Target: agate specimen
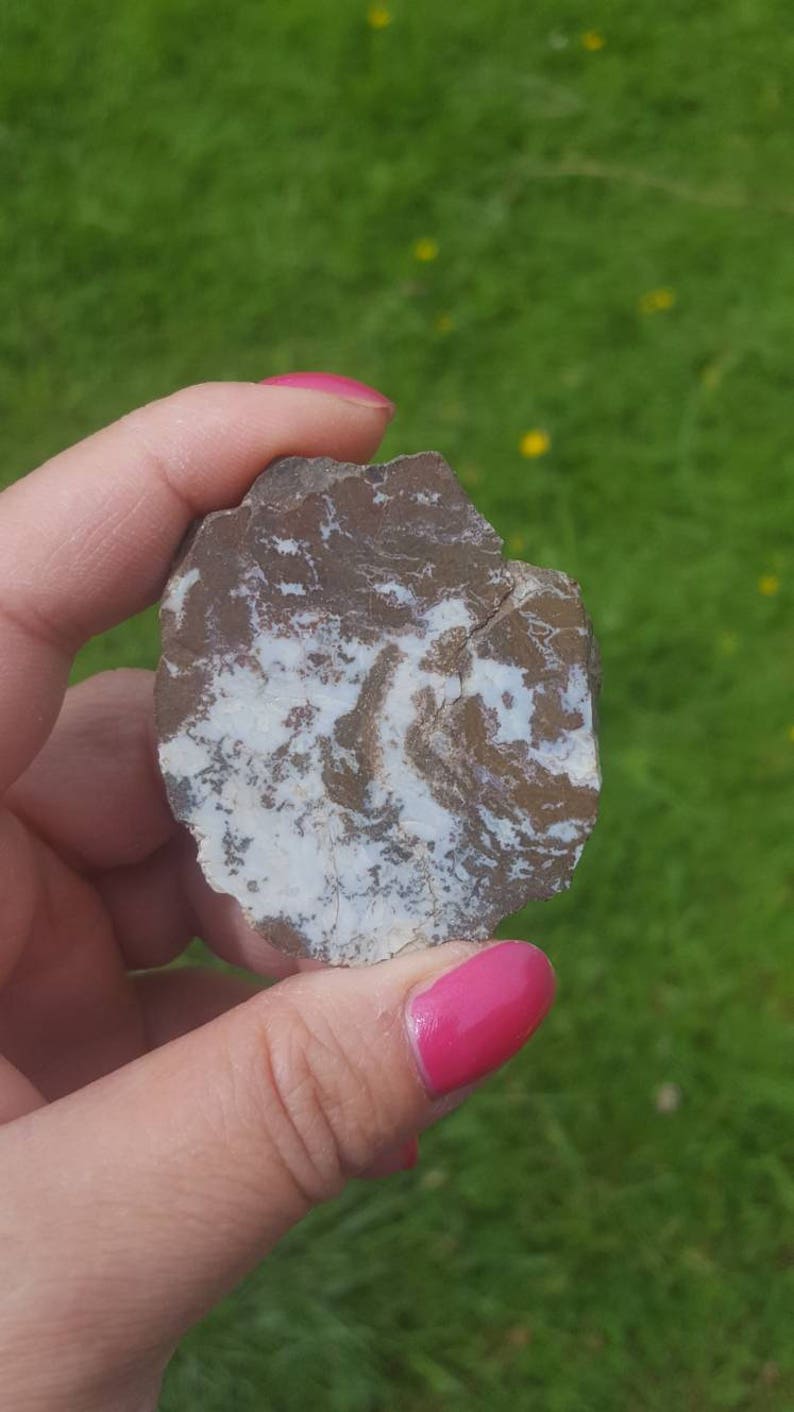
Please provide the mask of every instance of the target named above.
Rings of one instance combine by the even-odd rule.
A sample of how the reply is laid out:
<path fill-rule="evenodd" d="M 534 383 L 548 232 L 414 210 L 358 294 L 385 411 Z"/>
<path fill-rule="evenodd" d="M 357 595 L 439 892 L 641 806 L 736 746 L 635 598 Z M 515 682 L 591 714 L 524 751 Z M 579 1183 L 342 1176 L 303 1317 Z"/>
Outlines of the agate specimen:
<path fill-rule="evenodd" d="M 235 897 L 255 929 L 285 950 L 340 965 L 378 961 L 409 947 L 491 936 L 498 921 L 530 899 L 547 898 L 567 886 L 596 816 L 600 782 L 594 709 L 598 678 L 597 649 L 577 584 L 563 573 L 503 559 L 502 543 L 438 454 L 429 452 L 366 466 L 292 457 L 279 460 L 260 475 L 239 507 L 210 514 L 194 528 L 173 571 L 162 605 L 163 654 L 156 683 L 160 763 L 172 809 L 196 840 L 200 865 L 212 888 Z"/>

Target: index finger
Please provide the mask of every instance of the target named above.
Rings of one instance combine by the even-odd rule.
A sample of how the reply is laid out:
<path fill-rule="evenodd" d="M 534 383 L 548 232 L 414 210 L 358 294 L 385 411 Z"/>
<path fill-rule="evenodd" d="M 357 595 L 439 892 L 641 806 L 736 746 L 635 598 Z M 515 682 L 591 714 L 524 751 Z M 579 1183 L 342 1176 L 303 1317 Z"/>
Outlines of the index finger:
<path fill-rule="evenodd" d="M 393 408 L 384 398 L 381 404 L 290 386 L 220 383 L 194 386 L 142 408 L 59 455 L 0 494 L 0 791 L 22 772 L 46 738 L 58 714 L 74 653 L 85 640 L 151 604 L 159 596 L 175 551 L 193 517 L 237 503 L 260 469 L 282 454 L 328 455 L 345 460 L 366 461 L 378 446 Z"/>

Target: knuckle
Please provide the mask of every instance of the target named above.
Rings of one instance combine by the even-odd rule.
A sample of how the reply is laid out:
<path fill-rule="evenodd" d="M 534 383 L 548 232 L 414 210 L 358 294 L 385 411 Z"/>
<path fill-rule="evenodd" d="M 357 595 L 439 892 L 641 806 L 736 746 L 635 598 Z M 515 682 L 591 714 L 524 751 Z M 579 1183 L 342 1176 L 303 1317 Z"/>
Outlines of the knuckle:
<path fill-rule="evenodd" d="M 326 1015 L 306 1017 L 295 1004 L 283 998 L 264 1016 L 257 1040 L 260 1053 L 261 1100 L 268 1137 L 295 1185 L 312 1205 L 335 1194 L 350 1176 L 368 1167 L 383 1144 L 386 1124 L 371 1066 L 354 1059 L 339 1027 Z"/>

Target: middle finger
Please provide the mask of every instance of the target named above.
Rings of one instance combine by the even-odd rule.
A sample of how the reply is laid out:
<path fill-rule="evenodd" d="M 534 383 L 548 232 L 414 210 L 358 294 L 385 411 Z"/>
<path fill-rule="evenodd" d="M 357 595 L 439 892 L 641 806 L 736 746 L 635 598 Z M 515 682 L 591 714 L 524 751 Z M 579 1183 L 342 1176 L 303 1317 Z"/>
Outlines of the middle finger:
<path fill-rule="evenodd" d="M 318 963 L 287 956 L 258 934 L 247 922 L 234 899 L 214 891 L 204 879 L 196 861 L 195 846 L 182 830 L 154 856 L 131 866 L 111 870 L 95 880 L 114 927 L 116 939 L 129 969 L 136 970 L 165 965 L 177 957 L 194 937 L 200 937 L 221 959 L 259 975 L 281 979 L 301 969 L 313 969 Z"/>

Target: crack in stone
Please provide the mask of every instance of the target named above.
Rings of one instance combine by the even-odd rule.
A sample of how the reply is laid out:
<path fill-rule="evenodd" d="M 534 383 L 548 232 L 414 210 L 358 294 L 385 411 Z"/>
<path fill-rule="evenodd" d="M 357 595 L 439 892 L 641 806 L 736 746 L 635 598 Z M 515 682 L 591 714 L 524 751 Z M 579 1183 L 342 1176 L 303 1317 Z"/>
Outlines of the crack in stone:
<path fill-rule="evenodd" d="M 472 644 L 486 634 L 496 620 L 502 616 L 505 605 L 516 593 L 521 586 L 517 584 L 507 563 L 506 567 L 510 582 L 510 586 L 501 597 L 495 607 L 465 635 L 464 641 L 456 656 L 452 669 L 458 678 L 460 689 L 458 695 L 451 700 L 443 700 L 432 715 L 432 730 L 436 729 L 443 714 L 452 706 L 461 700 L 464 694 L 466 680 L 471 672 L 471 665 L 466 671 L 461 671 L 458 665 L 465 654 L 469 652 Z M 520 602 L 512 604 L 510 609 L 520 606 Z"/>

